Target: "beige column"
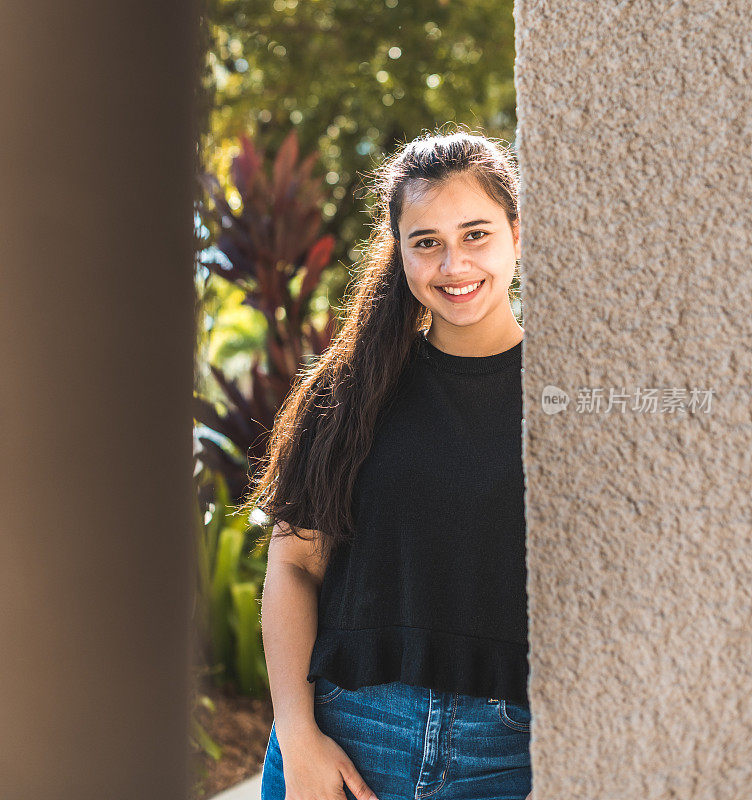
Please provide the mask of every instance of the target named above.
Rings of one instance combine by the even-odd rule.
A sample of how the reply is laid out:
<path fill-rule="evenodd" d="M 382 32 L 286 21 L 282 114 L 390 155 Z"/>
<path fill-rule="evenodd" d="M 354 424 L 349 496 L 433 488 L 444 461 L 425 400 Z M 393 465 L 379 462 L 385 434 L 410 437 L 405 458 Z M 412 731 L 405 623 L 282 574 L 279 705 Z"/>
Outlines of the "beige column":
<path fill-rule="evenodd" d="M 42 2 L 4 3 L 0 28 L 0 74 L 3 138 L 0 156 L 2 247 L 0 329 L 0 510 L 0 796 L 5 800 L 179 800 L 187 796 L 188 658 L 190 648 L 191 528 L 191 416 L 193 301 L 191 241 L 193 42 L 197 16 L 192 4 Z"/>
<path fill-rule="evenodd" d="M 752 84 L 749 9 L 744 2 L 577 2 L 518 0 L 515 8 L 525 326 L 525 450 L 528 496 L 533 784 L 535 800 L 669 800 L 747 800 L 752 794 L 752 275 Z"/>

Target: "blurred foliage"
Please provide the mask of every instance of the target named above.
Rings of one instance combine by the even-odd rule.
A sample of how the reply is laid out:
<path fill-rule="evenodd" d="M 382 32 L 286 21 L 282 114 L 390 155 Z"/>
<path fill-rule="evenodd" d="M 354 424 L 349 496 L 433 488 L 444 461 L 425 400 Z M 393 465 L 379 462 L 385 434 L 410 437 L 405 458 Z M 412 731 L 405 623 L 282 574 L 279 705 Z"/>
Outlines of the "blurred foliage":
<path fill-rule="evenodd" d="M 324 270 L 329 267 L 336 239 L 330 234 L 322 234 L 321 203 L 325 195 L 321 178 L 313 174 L 318 157 L 316 150 L 301 159 L 297 135 L 293 128 L 271 161 L 247 136 L 241 136 L 241 152 L 233 159 L 229 183 L 241 202 L 236 210 L 229 205 L 227 191 L 217 177 L 207 172 L 200 177 L 208 197 L 198 205 L 199 217 L 212 225 L 213 250 L 203 261 L 203 269 L 234 287 L 221 310 L 231 333 L 224 338 L 223 350 L 238 355 L 245 351 L 251 355 L 244 387 L 211 357 L 215 338 L 203 348 L 211 375 L 221 392 L 219 401 L 195 391 L 194 418 L 206 428 L 198 431 L 196 457 L 200 467 L 223 475 L 236 503 L 248 487 L 248 468 L 255 470 L 265 455 L 268 435 L 278 411 L 299 372 L 309 358 L 321 354 L 330 343 L 336 320 L 328 301 L 319 309 L 313 301 Z M 247 327 L 246 307 L 257 311 L 256 321 Z M 201 500 L 209 501 L 211 483 L 206 485 Z M 216 307 L 214 292 L 209 288 L 210 301 Z"/>
<path fill-rule="evenodd" d="M 211 41 L 208 54 L 210 90 L 216 97 L 203 147 L 207 168 L 222 178 L 229 173 L 231 160 L 239 151 L 236 137 L 245 132 L 274 152 L 293 125 L 304 151 L 320 150 L 325 178 L 332 191 L 332 200 L 322 207 L 327 230 L 337 236 L 334 258 L 348 264 L 358 259 L 355 244 L 366 237 L 368 218 L 358 200 L 359 175 L 370 169 L 399 142 L 449 121 L 463 123 L 513 143 L 515 130 L 514 45 L 513 0 L 473 0 L 463 3 L 433 0 L 208 0 Z M 340 297 L 348 275 L 341 269 L 334 294 Z M 230 194 L 231 205 L 239 200 Z"/>
<path fill-rule="evenodd" d="M 198 713 L 201 708 L 213 716 L 217 710 L 216 705 L 209 696 L 198 691 L 194 691 L 192 698 L 192 712 L 190 724 L 189 743 L 192 754 L 196 755 L 203 753 L 215 761 L 219 761 L 224 753 L 223 749 L 209 734 L 203 724 L 199 720 Z M 193 783 L 193 792 L 198 797 L 205 797 L 204 783 L 209 771 L 204 767 L 199 759 L 193 759 L 191 763 Z"/>
<path fill-rule="evenodd" d="M 193 615 L 203 673 L 217 685 L 232 682 L 240 693 L 250 695 L 268 694 L 268 679 L 262 646 L 260 613 L 262 588 L 266 567 L 266 545 L 256 543 L 263 530 L 238 511 L 233 502 L 226 483 L 221 475 L 211 477 L 214 497 L 207 510 L 202 511 L 198 498 L 200 493 L 197 486 L 195 509 L 195 522 L 197 578 Z M 198 480 L 208 479 L 206 474 Z M 200 740 L 202 746 L 208 743 Z"/>

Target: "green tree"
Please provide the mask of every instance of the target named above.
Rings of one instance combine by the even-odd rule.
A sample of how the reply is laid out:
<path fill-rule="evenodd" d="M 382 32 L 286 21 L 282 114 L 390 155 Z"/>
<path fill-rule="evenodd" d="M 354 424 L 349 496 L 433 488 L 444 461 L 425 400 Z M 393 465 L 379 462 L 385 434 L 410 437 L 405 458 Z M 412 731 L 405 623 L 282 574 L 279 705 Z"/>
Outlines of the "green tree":
<path fill-rule="evenodd" d="M 472 0 L 462 4 L 445 0 L 222 0 L 210 0 L 208 15 L 211 40 L 208 57 L 216 100 L 204 146 L 208 169 L 225 176 L 236 149 L 232 138 L 247 132 L 272 153 L 294 125 L 303 151 L 318 150 L 332 199 L 322 207 L 327 231 L 336 234 L 335 258 L 351 263 L 358 257 L 352 245 L 365 237 L 368 220 L 358 199 L 361 176 L 399 142 L 451 120 L 512 142 L 516 125 L 514 78 L 514 39 L 513 0 Z"/>

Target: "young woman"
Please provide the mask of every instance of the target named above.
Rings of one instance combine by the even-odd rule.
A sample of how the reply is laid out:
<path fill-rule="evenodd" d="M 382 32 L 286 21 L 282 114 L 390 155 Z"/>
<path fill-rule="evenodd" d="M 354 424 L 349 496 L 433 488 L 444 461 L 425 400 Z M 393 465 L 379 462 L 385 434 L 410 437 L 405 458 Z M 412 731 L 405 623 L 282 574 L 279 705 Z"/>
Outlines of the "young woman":
<path fill-rule="evenodd" d="M 407 144 L 375 170 L 375 221 L 357 281 L 347 300 L 342 327 L 326 353 L 302 371 L 274 424 L 266 464 L 247 503 L 274 519 L 262 603 L 263 640 L 275 716 L 263 767 L 262 800 L 422 800 L 496 800 L 529 797 L 532 779 L 529 749 L 531 717 L 527 695 L 527 619 L 521 373 L 523 332 L 510 305 L 510 289 L 520 255 L 517 172 L 509 150 L 494 139 L 460 130 L 453 133 L 425 135 Z"/>

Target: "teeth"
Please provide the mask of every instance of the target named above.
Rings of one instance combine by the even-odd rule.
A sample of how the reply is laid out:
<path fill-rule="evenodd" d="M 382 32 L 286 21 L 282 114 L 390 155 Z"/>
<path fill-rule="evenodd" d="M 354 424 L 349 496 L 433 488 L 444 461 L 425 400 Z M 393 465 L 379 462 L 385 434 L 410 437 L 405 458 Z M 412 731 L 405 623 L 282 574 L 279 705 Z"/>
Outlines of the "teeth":
<path fill-rule="evenodd" d="M 454 295 L 459 295 L 466 294 L 473 291 L 478 287 L 479 287 L 482 281 L 474 284 L 469 285 L 460 289 L 449 287 L 441 287 L 441 290 L 447 293 Z"/>

